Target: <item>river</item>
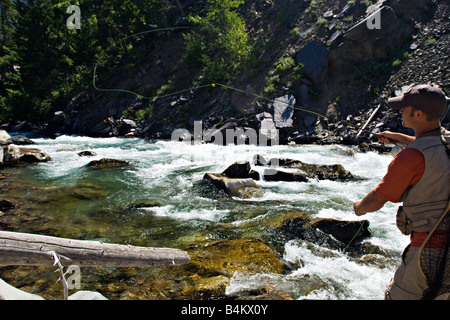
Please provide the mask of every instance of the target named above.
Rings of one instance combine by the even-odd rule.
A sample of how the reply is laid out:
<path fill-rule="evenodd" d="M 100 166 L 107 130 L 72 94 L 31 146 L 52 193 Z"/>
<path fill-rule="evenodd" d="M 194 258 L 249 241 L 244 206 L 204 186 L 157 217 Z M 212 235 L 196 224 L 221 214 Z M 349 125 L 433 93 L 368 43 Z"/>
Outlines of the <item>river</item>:
<path fill-rule="evenodd" d="M 41 233 L 79 239 L 99 239 L 107 242 L 149 246 L 182 248 L 199 241 L 210 241 L 228 238 L 257 238 L 265 240 L 273 218 L 301 211 L 312 217 L 323 217 L 344 220 L 362 220 L 353 214 L 352 205 L 375 187 L 384 175 L 392 156 L 373 152 L 361 153 L 348 146 L 334 145 L 323 146 L 313 145 L 264 147 L 251 145 L 223 146 L 212 144 L 189 145 L 182 142 L 166 141 L 150 141 L 134 138 L 94 138 L 62 135 L 55 139 L 35 138 L 36 147 L 48 153 L 53 159 L 49 162 L 25 167 L 9 168 L 3 170 L 21 191 L 4 188 L 2 196 L 19 203 L 16 212 L 34 211 L 33 217 L 20 220 L 17 231 Z M 396 204 L 388 203 L 380 211 L 362 217 L 369 221 L 372 234 L 366 241 L 382 249 L 384 257 L 372 252 L 356 259 L 341 251 L 320 247 L 303 240 L 289 239 L 278 249 L 281 257 L 292 267 L 282 274 L 261 273 L 249 274 L 234 273 L 226 289 L 226 295 L 245 298 L 246 293 L 261 287 L 269 288 L 278 295 L 295 299 L 383 299 L 384 291 L 400 260 L 401 253 L 409 240 L 395 228 Z M 202 178 L 205 172 L 221 172 L 236 161 L 246 160 L 251 162 L 257 153 L 265 156 L 290 158 L 313 164 L 339 164 L 361 179 L 348 181 L 311 180 L 307 182 L 282 182 L 256 181 L 263 191 L 261 196 L 248 199 L 228 198 L 204 182 Z M 102 158 L 111 158 L 129 161 L 129 166 L 105 170 L 85 168 L 86 163 Z M 25 272 L 9 273 L 9 279 L 35 272 L 27 268 Z M 96 157 L 81 157 L 78 153 L 86 150 L 95 151 Z M 129 209 L 133 204 L 146 203 L 146 207 Z M 263 173 L 264 167 L 251 166 L 255 170 Z M 309 283 L 309 290 L 300 289 L 305 282 Z M 35 286 L 44 286 L 42 278 Z"/>

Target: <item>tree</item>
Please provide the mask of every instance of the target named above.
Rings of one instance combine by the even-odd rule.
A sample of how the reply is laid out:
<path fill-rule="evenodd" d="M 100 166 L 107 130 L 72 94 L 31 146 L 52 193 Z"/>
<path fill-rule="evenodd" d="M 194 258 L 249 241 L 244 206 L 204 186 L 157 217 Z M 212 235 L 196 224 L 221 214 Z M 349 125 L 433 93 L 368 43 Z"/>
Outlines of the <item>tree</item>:
<path fill-rule="evenodd" d="M 0 65 L 1 76 L 0 95 L 0 121 L 23 120 L 39 121 L 45 119 L 54 106 L 64 105 L 65 101 L 88 87 L 92 80 L 92 73 L 95 64 L 106 69 L 111 70 L 127 57 L 133 59 L 134 54 L 145 38 L 144 32 L 150 30 L 154 24 L 164 23 L 169 2 L 154 0 L 33 0 L 24 1 L 0 0 L 0 42 L 1 46 Z M 66 21 L 69 16 L 66 11 L 70 5 L 78 5 L 81 10 L 81 30 L 67 28 Z M 132 37 L 125 42 L 120 40 L 137 33 L 142 33 L 142 37 Z"/>
<path fill-rule="evenodd" d="M 240 17 L 236 10 L 245 1 L 241 0 L 208 0 L 208 5 L 206 9 L 206 16 L 202 17 L 198 16 L 191 16 L 190 21 L 199 26 L 201 30 L 196 30 L 184 36 L 186 43 L 186 50 L 185 61 L 195 66 L 201 66 L 204 74 L 203 80 L 205 83 L 212 82 L 226 81 L 235 74 L 246 63 L 251 51 L 250 39 L 245 30 L 245 23 Z"/>

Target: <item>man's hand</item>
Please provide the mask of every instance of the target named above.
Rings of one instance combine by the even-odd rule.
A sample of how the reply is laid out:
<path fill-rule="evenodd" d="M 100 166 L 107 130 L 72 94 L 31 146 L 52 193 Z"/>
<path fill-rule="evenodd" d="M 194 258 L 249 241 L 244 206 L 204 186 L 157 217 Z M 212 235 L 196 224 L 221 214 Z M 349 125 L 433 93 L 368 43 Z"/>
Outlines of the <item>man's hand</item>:
<path fill-rule="evenodd" d="M 390 144 L 396 144 L 400 143 L 401 144 L 408 145 L 415 140 L 415 137 L 400 133 L 393 132 L 389 131 L 386 131 L 376 134 L 373 135 L 377 138 L 378 138 L 381 143 Z"/>
<path fill-rule="evenodd" d="M 365 214 L 367 213 L 365 212 L 363 212 L 359 210 L 359 207 L 361 203 L 361 201 L 357 201 L 355 202 L 354 203 L 354 211 L 357 216 L 361 216 Z"/>

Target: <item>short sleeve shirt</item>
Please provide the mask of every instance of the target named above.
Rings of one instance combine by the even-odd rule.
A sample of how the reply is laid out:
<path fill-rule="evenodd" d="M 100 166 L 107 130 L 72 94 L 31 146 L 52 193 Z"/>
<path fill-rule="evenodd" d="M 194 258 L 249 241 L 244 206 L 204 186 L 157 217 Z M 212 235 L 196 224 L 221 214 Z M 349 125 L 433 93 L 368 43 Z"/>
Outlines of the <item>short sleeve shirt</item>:
<path fill-rule="evenodd" d="M 419 182 L 423 175 L 425 168 L 425 158 L 421 152 L 412 148 L 406 148 L 395 156 L 389 165 L 387 172 L 380 183 L 374 190 L 376 192 L 388 201 L 395 202 L 399 202 L 402 195 L 408 187 L 413 186 Z"/>

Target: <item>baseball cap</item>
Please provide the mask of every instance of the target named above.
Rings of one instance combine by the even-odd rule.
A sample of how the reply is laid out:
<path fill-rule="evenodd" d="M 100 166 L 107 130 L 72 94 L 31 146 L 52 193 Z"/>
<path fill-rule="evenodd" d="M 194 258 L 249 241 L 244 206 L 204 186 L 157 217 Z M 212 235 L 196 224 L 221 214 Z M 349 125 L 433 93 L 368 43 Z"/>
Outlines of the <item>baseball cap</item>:
<path fill-rule="evenodd" d="M 411 87 L 401 96 L 390 98 L 388 100 L 388 107 L 392 109 L 400 109 L 408 106 L 412 106 L 417 109 L 421 110 L 426 113 L 437 116 L 441 117 L 445 113 L 447 106 L 446 97 L 444 92 L 436 85 L 420 84 Z"/>

